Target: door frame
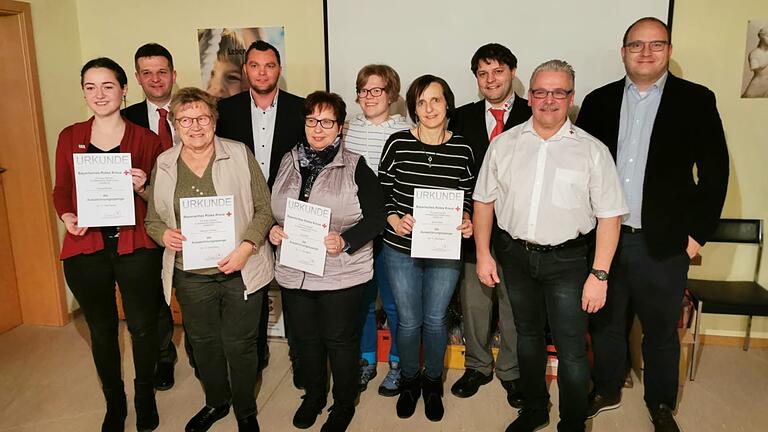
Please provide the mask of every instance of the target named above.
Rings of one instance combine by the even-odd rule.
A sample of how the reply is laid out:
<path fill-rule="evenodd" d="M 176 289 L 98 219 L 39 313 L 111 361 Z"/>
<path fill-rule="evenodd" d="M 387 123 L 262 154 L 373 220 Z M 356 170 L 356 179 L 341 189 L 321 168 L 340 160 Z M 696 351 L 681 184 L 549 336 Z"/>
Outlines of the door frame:
<path fill-rule="evenodd" d="M 68 323 L 70 319 L 68 312 L 62 267 L 58 258 L 59 249 L 59 232 L 52 199 L 52 184 L 44 124 L 33 33 L 31 8 L 30 4 L 11 0 L 0 0 L 0 13 L 4 20 L 14 16 L 19 27 L 21 56 L 16 61 L 20 71 L 20 78 L 26 85 L 21 94 L 9 101 L 20 106 L 19 112 L 29 120 L 19 128 L 26 128 L 21 139 L 15 138 L 8 139 L 2 153 L 0 163 L 7 170 L 4 174 L 5 193 L 18 291 L 24 324 L 62 326 Z M 4 119 L 5 124 L 13 124 L 13 119 Z"/>

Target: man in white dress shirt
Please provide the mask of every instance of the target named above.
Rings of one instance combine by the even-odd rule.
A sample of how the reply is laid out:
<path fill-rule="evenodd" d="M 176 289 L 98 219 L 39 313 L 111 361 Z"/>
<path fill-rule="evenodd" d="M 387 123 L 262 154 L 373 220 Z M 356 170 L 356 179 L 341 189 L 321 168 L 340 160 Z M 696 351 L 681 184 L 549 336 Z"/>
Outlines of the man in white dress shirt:
<path fill-rule="evenodd" d="M 532 111 L 532 119 L 499 135 L 491 144 L 485 156 L 474 193 L 475 207 L 474 219 L 478 277 L 481 283 L 490 286 L 500 282 L 489 245 L 494 213 L 502 231 L 494 246 L 503 273 L 517 326 L 520 387 L 525 402 L 518 418 L 508 426 L 507 431 L 533 431 L 549 423 L 548 405 L 549 399 L 545 378 L 546 357 L 545 326 L 549 323 L 559 359 L 558 380 L 560 399 L 560 416 L 559 431 L 584 431 L 590 375 L 586 352 L 587 314 L 598 311 L 605 303 L 608 273 L 619 237 L 620 220 L 628 211 L 613 161 L 607 148 L 593 137 L 571 124 L 567 116 L 568 108 L 573 104 L 574 72 L 570 65 L 560 60 L 552 60 L 539 65 L 532 74 L 528 98 Z M 594 257 L 590 260 L 594 240 Z"/>

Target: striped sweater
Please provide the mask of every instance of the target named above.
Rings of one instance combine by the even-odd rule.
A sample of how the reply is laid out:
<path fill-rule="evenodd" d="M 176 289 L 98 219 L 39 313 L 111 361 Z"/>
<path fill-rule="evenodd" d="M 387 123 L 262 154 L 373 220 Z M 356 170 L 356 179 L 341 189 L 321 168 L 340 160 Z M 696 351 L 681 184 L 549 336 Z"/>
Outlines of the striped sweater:
<path fill-rule="evenodd" d="M 464 191 L 464 212 L 472 213 L 472 194 L 475 182 L 475 162 L 473 152 L 462 136 L 454 134 L 446 143 L 439 145 L 428 145 L 421 142 L 408 131 L 401 131 L 391 135 L 384 146 L 379 167 L 379 180 L 384 192 L 387 216 L 395 214 L 401 217 L 413 213 L 413 192 L 415 188 L 446 189 L 457 189 Z M 411 236 L 399 236 L 388 223 L 383 240 L 395 249 L 410 254 Z"/>

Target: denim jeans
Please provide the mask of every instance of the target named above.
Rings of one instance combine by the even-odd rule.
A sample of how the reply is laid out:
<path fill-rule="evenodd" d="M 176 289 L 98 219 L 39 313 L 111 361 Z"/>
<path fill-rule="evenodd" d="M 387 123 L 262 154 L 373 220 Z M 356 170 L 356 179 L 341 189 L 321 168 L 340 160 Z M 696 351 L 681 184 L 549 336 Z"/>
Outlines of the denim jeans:
<path fill-rule="evenodd" d="M 257 341 L 263 297 L 261 292 L 253 293 L 244 299 L 245 286 L 240 272 L 227 275 L 220 273 L 212 275 L 201 275 L 175 269 L 173 279 L 177 297 L 184 317 L 184 327 L 192 344 L 195 360 L 206 397 L 206 406 L 218 407 L 232 403 L 236 417 L 240 419 L 256 413 L 255 389 L 259 371 Z"/>
<path fill-rule="evenodd" d="M 300 365 L 299 372 L 305 387 L 306 399 L 318 404 L 325 404 L 327 397 L 328 369 L 329 362 L 333 381 L 333 392 L 334 406 L 353 408 L 359 392 L 360 369 L 359 364 L 359 347 L 360 329 L 357 318 L 359 313 L 363 289 L 363 284 L 343 289 L 324 291 L 312 291 L 304 289 L 289 289 L 281 288 L 284 293 L 287 322 L 292 331 L 295 342 L 294 346 Z"/>
<path fill-rule="evenodd" d="M 461 260 L 455 260 L 412 258 L 407 254 L 385 245 L 382 252 L 385 262 L 398 313 L 397 339 L 401 370 L 404 378 L 413 378 L 419 373 L 420 347 L 423 338 L 426 377 L 437 379 L 442 377 L 447 338 L 446 311 L 456 286 L 461 270 Z"/>
<path fill-rule="evenodd" d="M 81 254 L 65 259 L 63 265 L 66 281 L 82 309 L 90 332 L 92 354 L 98 375 L 105 390 L 122 390 L 121 361 L 118 339 L 118 316 L 115 297 L 115 282 L 119 286 L 132 346 L 136 381 L 143 383 L 152 383 L 159 350 L 157 323 L 162 291 L 161 272 L 161 249 L 138 249 L 129 254 L 117 255 L 117 239 L 105 239 L 104 249 L 91 254 Z"/>
<path fill-rule="evenodd" d="M 495 244 L 495 251 L 503 270 L 518 334 L 517 342 L 521 389 L 525 400 L 526 408 L 544 410 L 548 409 L 549 397 L 545 379 L 547 357 L 545 337 L 545 328 L 548 321 L 558 356 L 558 383 L 560 398 L 560 421 L 557 431 L 583 431 L 585 427 L 588 391 L 590 375 L 586 351 L 587 313 L 581 309 L 582 290 L 589 271 L 588 248 L 586 244 L 545 252 L 528 251 L 505 233 Z"/>
<path fill-rule="evenodd" d="M 391 336 L 391 342 L 388 361 L 399 362 L 399 358 L 396 341 L 396 337 L 398 321 L 396 306 L 387 275 L 384 260 L 381 254 L 383 243 L 379 238 L 374 242 L 374 278 L 365 284 L 361 314 L 362 327 L 361 344 L 361 357 L 370 364 L 375 364 L 378 338 L 376 316 L 376 300 L 380 294 L 384 311 L 386 315 Z"/>

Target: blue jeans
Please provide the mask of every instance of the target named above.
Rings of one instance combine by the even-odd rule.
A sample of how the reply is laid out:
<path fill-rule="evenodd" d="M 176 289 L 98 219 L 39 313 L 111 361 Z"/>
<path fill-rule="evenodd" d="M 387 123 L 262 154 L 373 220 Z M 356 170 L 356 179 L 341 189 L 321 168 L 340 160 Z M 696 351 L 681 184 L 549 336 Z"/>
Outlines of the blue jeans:
<path fill-rule="evenodd" d="M 374 260 L 374 278 L 364 285 L 363 300 L 361 315 L 362 324 L 361 347 L 361 357 L 370 364 L 375 364 L 378 338 L 376 316 L 376 301 L 379 294 L 381 295 L 383 309 L 387 317 L 391 338 L 389 361 L 394 362 L 400 362 L 396 342 L 396 337 L 398 321 L 397 309 L 387 275 L 384 260 L 381 254 L 383 242 L 377 239 L 375 243 Z"/>
<path fill-rule="evenodd" d="M 545 252 L 530 251 L 504 233 L 495 244 L 495 251 L 501 265 L 513 312 L 518 335 L 517 341 L 521 388 L 527 409 L 548 410 L 549 396 L 545 379 L 547 357 L 545 338 L 545 325 L 549 322 L 558 358 L 558 383 L 560 399 L 560 421 L 557 431 L 584 431 L 585 425 L 590 374 L 586 350 L 587 313 L 581 309 L 581 299 L 584 283 L 589 273 L 588 246 L 584 244 Z"/>
<path fill-rule="evenodd" d="M 438 379 L 442 377 L 447 338 L 446 311 L 456 286 L 461 270 L 462 262 L 458 260 L 412 258 L 408 255 L 385 245 L 382 252 L 398 313 L 397 339 L 402 375 L 406 379 L 415 377 L 419 373 L 420 348 L 423 334 L 425 373 L 430 379 Z"/>

